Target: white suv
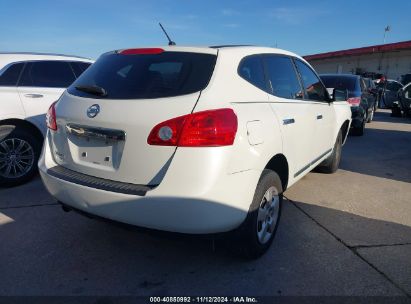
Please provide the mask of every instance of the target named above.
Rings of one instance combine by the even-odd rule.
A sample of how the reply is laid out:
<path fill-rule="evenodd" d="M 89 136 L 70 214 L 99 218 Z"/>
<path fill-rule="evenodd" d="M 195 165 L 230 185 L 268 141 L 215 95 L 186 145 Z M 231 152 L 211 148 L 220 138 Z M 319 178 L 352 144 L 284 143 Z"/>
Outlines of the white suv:
<path fill-rule="evenodd" d="M 0 98 L 1 102 L 0 113 L 0 185 L 15 185 L 26 181 L 34 175 L 37 168 L 36 164 L 39 157 L 44 136 L 46 132 L 45 115 L 50 105 L 58 99 L 66 88 L 91 64 L 91 60 L 83 58 L 53 54 L 19 53 L 0 53 Z"/>
<path fill-rule="evenodd" d="M 51 106 L 47 115 L 49 129 L 44 150 L 39 163 L 42 179 L 49 192 L 68 210 L 72 209 L 116 221 L 153 229 L 192 234 L 210 234 L 228 232 L 236 249 L 249 257 L 256 257 L 262 254 L 272 242 L 281 212 L 282 193 L 316 166 L 320 166 L 320 170 L 331 173 L 337 170 L 343 144 L 350 126 L 351 112 L 348 103 L 332 101 L 320 79 L 304 59 L 290 52 L 272 48 L 240 46 L 202 47 L 171 47 L 121 50 L 104 54 L 77 80 L 70 86 L 57 103 Z M 335 91 L 335 98 L 345 94 Z"/>

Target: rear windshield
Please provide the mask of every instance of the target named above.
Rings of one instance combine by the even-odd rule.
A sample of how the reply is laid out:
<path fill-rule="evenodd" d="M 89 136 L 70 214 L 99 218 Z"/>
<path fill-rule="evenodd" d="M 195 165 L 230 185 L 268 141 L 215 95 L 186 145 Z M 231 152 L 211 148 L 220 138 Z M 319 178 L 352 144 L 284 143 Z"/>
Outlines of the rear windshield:
<path fill-rule="evenodd" d="M 348 77 L 328 76 L 322 75 L 320 77 L 324 84 L 327 88 L 333 88 L 343 90 L 354 91 L 356 91 L 360 88 L 357 88 L 357 78 L 353 77 Z"/>
<path fill-rule="evenodd" d="M 68 93 L 78 96 L 92 98 L 121 99 L 144 99 L 170 97 L 188 94 L 203 90 L 207 85 L 212 75 L 216 60 L 216 56 L 209 54 L 182 52 L 164 52 L 160 54 L 127 55 L 116 53 L 110 53 L 103 55 L 74 82 L 68 89 Z M 104 96 L 76 89 L 76 87 L 85 87 L 94 86 L 104 89 L 105 93 Z"/>

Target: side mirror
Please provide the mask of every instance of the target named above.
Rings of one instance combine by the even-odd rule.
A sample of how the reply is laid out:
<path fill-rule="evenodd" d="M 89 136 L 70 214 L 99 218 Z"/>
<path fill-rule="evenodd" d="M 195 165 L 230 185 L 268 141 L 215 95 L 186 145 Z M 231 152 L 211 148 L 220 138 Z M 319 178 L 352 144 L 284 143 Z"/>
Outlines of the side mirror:
<path fill-rule="evenodd" d="M 344 101 L 348 100 L 348 90 L 344 89 L 346 90 L 337 89 L 333 89 L 332 98 L 333 101 Z"/>

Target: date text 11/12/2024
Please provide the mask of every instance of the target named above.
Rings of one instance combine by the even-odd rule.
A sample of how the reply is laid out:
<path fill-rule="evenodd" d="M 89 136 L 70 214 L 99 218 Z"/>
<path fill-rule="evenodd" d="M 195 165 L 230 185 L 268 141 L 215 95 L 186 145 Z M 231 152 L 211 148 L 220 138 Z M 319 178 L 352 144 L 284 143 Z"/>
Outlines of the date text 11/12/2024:
<path fill-rule="evenodd" d="M 237 297 L 217 297 L 209 296 L 187 297 L 178 297 L 174 296 L 172 297 L 150 297 L 150 303 L 258 303 L 258 300 L 254 297 L 245 297 L 241 296 Z"/>

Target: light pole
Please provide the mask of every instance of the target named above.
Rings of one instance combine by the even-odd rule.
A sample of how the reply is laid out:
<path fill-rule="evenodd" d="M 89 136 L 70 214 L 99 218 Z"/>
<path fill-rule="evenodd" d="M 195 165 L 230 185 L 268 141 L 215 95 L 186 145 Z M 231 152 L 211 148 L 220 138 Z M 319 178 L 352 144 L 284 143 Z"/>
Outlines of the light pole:
<path fill-rule="evenodd" d="M 388 33 L 391 29 L 389 25 L 387 25 L 384 30 L 384 33 L 383 44 L 387 43 L 386 42 L 386 37 L 387 31 Z"/>

